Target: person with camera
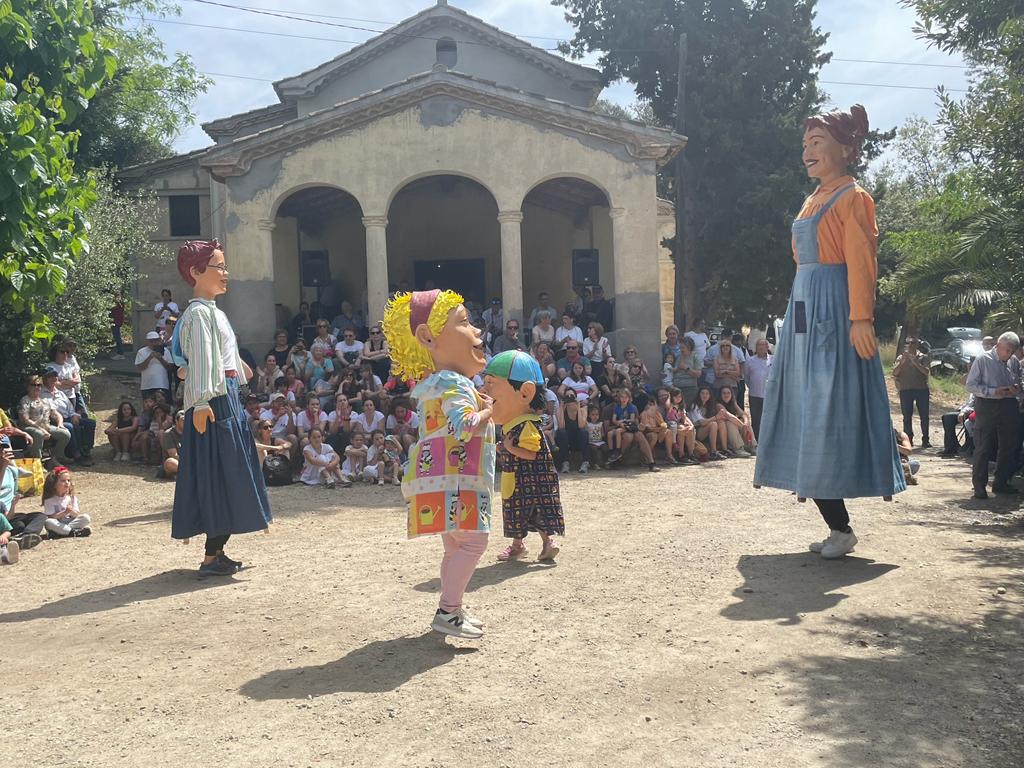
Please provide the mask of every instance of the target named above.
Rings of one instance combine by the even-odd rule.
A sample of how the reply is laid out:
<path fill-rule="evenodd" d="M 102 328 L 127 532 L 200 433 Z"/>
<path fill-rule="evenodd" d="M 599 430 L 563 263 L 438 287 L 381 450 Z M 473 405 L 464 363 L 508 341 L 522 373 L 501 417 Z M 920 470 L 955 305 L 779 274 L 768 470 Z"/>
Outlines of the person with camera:
<path fill-rule="evenodd" d="M 161 338 L 160 334 L 155 331 L 149 331 L 146 336 L 146 346 L 139 350 L 135 359 L 135 369 L 141 374 L 140 385 L 143 398 L 153 396 L 157 390 L 162 390 L 169 401 L 171 396 L 170 387 L 169 371 L 173 365 L 173 361 Z"/>
<path fill-rule="evenodd" d="M 618 439 L 620 443 L 620 448 L 614 450 L 609 458 L 609 464 L 617 462 L 626 455 L 634 444 L 639 448 L 651 472 L 661 471 L 655 464 L 650 444 L 640 429 L 639 422 L 639 409 L 633 404 L 631 392 L 624 389 L 617 392 L 617 403 L 612 410 L 612 428 L 618 431 Z"/>
<path fill-rule="evenodd" d="M 587 426 L 587 406 L 585 400 L 579 400 L 576 392 L 570 388 L 562 392 L 560 405 L 561 413 L 560 421 L 562 426 L 555 432 L 555 439 L 561 464 L 560 472 L 564 474 L 570 471 L 569 457 L 573 449 L 581 454 L 580 473 L 588 473 L 590 466 L 590 447 Z"/>

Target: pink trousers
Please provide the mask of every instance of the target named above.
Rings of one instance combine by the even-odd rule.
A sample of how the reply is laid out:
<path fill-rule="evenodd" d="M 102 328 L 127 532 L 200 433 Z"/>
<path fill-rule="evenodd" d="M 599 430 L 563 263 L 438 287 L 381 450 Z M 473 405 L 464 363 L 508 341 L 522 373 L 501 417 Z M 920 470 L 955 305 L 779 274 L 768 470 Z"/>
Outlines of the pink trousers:
<path fill-rule="evenodd" d="M 442 611 L 448 613 L 461 609 L 464 593 L 479 560 L 488 545 L 488 533 L 479 531 L 455 531 L 441 535 L 444 551 L 440 569 L 441 592 L 439 606 Z"/>

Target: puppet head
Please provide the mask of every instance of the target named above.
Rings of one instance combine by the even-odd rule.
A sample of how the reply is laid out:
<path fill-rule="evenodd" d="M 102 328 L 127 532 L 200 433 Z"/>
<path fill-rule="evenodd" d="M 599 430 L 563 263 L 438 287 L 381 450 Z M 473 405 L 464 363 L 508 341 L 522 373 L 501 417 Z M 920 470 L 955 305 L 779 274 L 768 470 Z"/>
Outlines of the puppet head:
<path fill-rule="evenodd" d="M 196 295 L 205 298 L 211 298 L 227 292 L 228 276 L 223 249 L 218 240 L 206 240 L 188 241 L 178 250 L 177 263 L 178 271 L 185 282 L 194 288 Z"/>
<path fill-rule="evenodd" d="M 470 378 L 481 371 L 486 364 L 480 331 L 471 324 L 461 295 L 453 291 L 436 290 L 397 294 L 385 307 L 382 325 L 390 349 L 394 374 L 400 378 L 419 379 L 435 370 L 451 370 Z"/>
<path fill-rule="evenodd" d="M 546 403 L 543 373 L 537 361 L 527 353 L 515 350 L 510 350 L 496 355 L 487 365 L 484 371 L 485 391 L 492 399 L 492 417 L 496 424 L 505 424 L 517 417 L 533 413 L 545 407 Z"/>
<path fill-rule="evenodd" d="M 864 107 L 857 103 L 847 112 L 838 110 L 810 117 L 804 121 L 803 160 L 808 176 L 824 183 L 832 181 L 846 174 L 850 166 L 859 163 L 863 144 L 868 132 L 868 119 Z"/>

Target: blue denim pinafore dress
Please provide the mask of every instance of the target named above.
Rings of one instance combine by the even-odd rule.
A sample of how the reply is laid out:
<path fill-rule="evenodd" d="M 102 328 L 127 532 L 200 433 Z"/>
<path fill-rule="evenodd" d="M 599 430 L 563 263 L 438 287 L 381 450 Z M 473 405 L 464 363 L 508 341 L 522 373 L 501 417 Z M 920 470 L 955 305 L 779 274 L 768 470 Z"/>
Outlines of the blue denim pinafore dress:
<path fill-rule="evenodd" d="M 879 354 L 868 360 L 860 359 L 849 340 L 850 312 L 846 264 L 819 263 L 818 222 L 840 197 L 856 187 L 852 183 L 838 190 L 818 212 L 808 218 L 795 220 L 792 227 L 798 266 L 787 311 L 766 387 L 754 484 L 794 491 L 799 497 L 831 499 L 892 495 L 907 488 L 898 456 Z"/>

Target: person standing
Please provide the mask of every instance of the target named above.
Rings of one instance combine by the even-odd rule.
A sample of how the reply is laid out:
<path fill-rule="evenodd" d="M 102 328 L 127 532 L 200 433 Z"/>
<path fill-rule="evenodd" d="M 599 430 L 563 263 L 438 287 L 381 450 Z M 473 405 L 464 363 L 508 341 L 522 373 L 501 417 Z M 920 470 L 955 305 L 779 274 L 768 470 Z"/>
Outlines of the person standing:
<path fill-rule="evenodd" d="M 204 532 L 206 536 L 205 554 L 199 568 L 200 577 L 234 575 L 243 565 L 225 555 L 224 548 L 231 535 L 268 529 L 272 516 L 264 479 L 252 433 L 238 393 L 252 375 L 252 369 L 242 361 L 233 330 L 226 315 L 216 306 L 215 298 L 228 290 L 228 270 L 219 241 L 187 241 L 179 250 L 177 260 L 178 272 L 195 293 L 175 329 L 172 345 L 175 361 L 185 372 L 183 389 L 185 421 L 179 449 L 179 461 L 172 514 L 172 538 L 187 540 Z"/>
<path fill-rule="evenodd" d="M 153 396 L 157 390 L 162 390 L 167 398 L 171 398 L 169 371 L 174 364 L 169 351 L 167 350 L 159 333 L 155 331 L 149 331 L 146 336 L 146 346 L 138 351 L 135 361 L 135 368 L 140 374 L 140 386 L 143 398 Z"/>
<path fill-rule="evenodd" d="M 921 447 L 930 448 L 928 421 L 929 417 L 929 396 L 930 359 L 928 355 L 920 350 L 918 338 L 910 337 L 906 339 L 904 352 L 896 358 L 892 373 L 899 394 L 903 423 L 903 431 L 907 434 L 912 446 L 914 441 L 913 420 L 913 412 L 916 404 L 921 426 Z"/>
<path fill-rule="evenodd" d="M 1001 335 L 992 349 L 982 353 L 976 357 L 967 376 L 966 389 L 975 396 L 975 444 L 972 479 L 975 499 L 987 499 L 988 465 L 992 454 L 996 453 L 996 470 L 991 490 L 998 494 L 1016 494 L 1019 490 L 1008 482 L 1014 468 L 1014 458 L 1018 427 L 1018 398 L 1021 394 L 1021 365 L 1014 354 L 1021 342 L 1016 333 L 1008 332 Z M 998 451 L 995 444 L 998 439 Z"/>
<path fill-rule="evenodd" d="M 112 339 L 114 343 L 114 351 L 110 359 L 119 360 L 124 360 L 124 346 L 122 336 L 122 330 L 125 320 L 125 300 L 123 295 L 119 295 L 110 311 Z"/>
<path fill-rule="evenodd" d="M 179 316 L 179 307 L 172 299 L 172 292 L 168 289 L 161 290 L 161 301 L 154 306 L 154 316 L 156 320 L 155 326 L 158 331 L 162 331 L 166 328 L 167 320 L 171 315 Z"/>
<path fill-rule="evenodd" d="M 858 163 L 869 126 L 865 108 L 855 104 L 849 112 L 835 111 L 805 119 L 802 158 L 807 175 L 818 180 L 819 186 L 806 200 L 793 225 L 793 249 L 797 267 L 790 300 L 766 388 L 754 484 L 792 491 L 800 498 L 813 498 L 831 534 L 809 548 L 827 559 L 837 559 L 852 551 L 857 543 L 844 499 L 871 496 L 888 497 L 907 489 L 892 427 L 888 399 L 874 328 L 877 269 L 877 230 L 874 201 L 849 173 L 849 167 Z"/>
<path fill-rule="evenodd" d="M 751 421 L 755 439 L 759 438 L 766 386 L 772 363 L 772 357 L 769 353 L 769 344 L 766 338 L 761 338 L 756 343 L 754 356 L 748 358 L 745 364 L 745 378 L 748 390 Z"/>
<path fill-rule="evenodd" d="M 694 351 L 698 358 L 703 364 L 707 355 L 710 344 L 710 340 L 706 332 L 706 325 L 704 319 L 698 319 L 694 323 L 690 331 L 685 333 L 683 337 L 692 339 L 694 344 Z"/>

